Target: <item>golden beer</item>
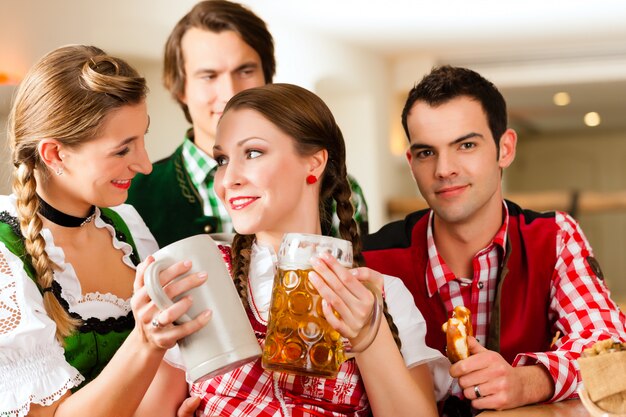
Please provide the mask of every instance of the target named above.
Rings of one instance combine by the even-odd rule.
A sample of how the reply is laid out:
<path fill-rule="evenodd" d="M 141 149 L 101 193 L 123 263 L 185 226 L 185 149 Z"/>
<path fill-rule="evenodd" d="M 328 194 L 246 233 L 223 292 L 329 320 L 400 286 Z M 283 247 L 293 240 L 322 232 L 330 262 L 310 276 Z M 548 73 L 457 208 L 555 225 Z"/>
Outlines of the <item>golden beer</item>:
<path fill-rule="evenodd" d="M 269 314 L 268 325 L 262 359 L 262 364 L 265 369 L 311 376 L 317 376 L 335 378 L 340 366 L 345 359 L 342 336 L 325 320 L 322 308 L 322 298 L 308 279 L 308 274 L 313 269 L 285 269 L 279 268 L 274 281 L 271 306 Z"/>

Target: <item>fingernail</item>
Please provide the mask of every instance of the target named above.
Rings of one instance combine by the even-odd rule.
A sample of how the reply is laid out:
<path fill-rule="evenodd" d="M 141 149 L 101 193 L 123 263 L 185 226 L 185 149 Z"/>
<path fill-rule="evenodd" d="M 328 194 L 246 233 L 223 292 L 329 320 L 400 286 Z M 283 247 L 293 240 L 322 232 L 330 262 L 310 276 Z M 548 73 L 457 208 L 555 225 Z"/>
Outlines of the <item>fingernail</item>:
<path fill-rule="evenodd" d="M 313 283 L 317 283 L 319 279 L 318 274 L 313 271 L 310 271 L 308 275 L 309 280 L 313 282 Z"/>
<path fill-rule="evenodd" d="M 207 278 L 208 276 L 209 275 L 205 272 L 199 272 L 197 275 L 198 278 L 203 280 Z"/>
<path fill-rule="evenodd" d="M 188 260 L 187 260 L 183 262 L 183 265 L 186 267 L 190 267 L 192 264 L 192 262 Z"/>
<path fill-rule="evenodd" d="M 202 313 L 201 314 L 201 320 L 204 322 L 208 322 L 211 316 L 212 316 L 212 312 L 211 310 L 207 310 Z"/>
<path fill-rule="evenodd" d="M 325 260 L 329 260 L 333 259 L 333 256 L 328 252 L 324 252 L 319 256 Z"/>
<path fill-rule="evenodd" d="M 309 261 L 310 262 L 312 266 L 318 266 L 322 265 L 322 263 L 319 257 L 320 256 L 314 256 L 310 258 Z"/>
<path fill-rule="evenodd" d="M 357 269 L 352 269 L 349 271 L 351 275 L 355 276 L 355 277 L 359 275 L 359 270 Z"/>

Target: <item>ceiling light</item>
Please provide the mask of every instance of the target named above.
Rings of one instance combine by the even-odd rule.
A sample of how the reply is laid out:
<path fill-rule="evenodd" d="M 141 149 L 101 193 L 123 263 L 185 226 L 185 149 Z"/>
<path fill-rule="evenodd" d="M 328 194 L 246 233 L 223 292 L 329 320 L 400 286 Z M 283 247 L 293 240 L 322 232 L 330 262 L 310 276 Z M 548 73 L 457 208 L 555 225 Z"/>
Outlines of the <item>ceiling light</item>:
<path fill-rule="evenodd" d="M 570 95 L 566 92 L 559 92 L 555 94 L 554 93 L 553 100 L 554 104 L 558 106 L 567 106 L 571 101 Z"/>
<path fill-rule="evenodd" d="M 588 112 L 584 117 L 584 123 L 588 126 L 593 127 L 597 126 L 601 123 L 601 119 L 599 114 L 596 112 Z"/>

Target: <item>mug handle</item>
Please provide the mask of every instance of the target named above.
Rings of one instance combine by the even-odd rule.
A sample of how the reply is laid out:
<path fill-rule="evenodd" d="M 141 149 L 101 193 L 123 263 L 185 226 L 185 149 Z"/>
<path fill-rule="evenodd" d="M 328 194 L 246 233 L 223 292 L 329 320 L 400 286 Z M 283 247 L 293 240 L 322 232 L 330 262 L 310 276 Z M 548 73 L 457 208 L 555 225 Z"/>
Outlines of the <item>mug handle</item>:
<path fill-rule="evenodd" d="M 351 341 L 351 345 L 346 348 L 345 352 L 348 358 L 354 357 L 354 354 L 361 352 L 368 348 L 375 339 L 377 335 L 382 317 L 384 315 L 383 310 L 383 300 L 381 292 L 376 288 L 365 282 L 366 287 L 372 292 L 375 298 L 369 324 L 363 328 L 357 336 Z"/>
<path fill-rule="evenodd" d="M 173 305 L 174 301 L 169 298 L 165 292 L 159 277 L 162 270 L 163 270 L 170 265 L 165 265 L 164 259 L 159 259 L 148 265 L 144 273 L 144 284 L 151 299 L 161 311 L 165 310 Z M 183 323 L 192 320 L 187 314 L 184 314 L 175 321 L 178 323 Z"/>

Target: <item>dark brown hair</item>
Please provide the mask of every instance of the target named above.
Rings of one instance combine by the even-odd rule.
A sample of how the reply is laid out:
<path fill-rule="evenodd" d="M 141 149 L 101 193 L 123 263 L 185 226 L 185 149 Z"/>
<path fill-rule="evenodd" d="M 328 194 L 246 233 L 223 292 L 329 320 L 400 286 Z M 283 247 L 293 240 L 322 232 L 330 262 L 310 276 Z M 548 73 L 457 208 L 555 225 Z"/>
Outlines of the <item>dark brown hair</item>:
<path fill-rule="evenodd" d="M 174 98 L 181 106 L 189 123 L 193 123 L 186 104 L 180 101 L 180 97 L 184 92 L 186 78 L 183 53 L 181 45 L 183 36 L 190 28 L 196 28 L 217 33 L 230 30 L 240 35 L 244 42 L 257 52 L 261 60 L 265 83 L 271 83 L 276 70 L 276 63 L 274 55 L 274 45 L 272 36 L 268 30 L 264 21 L 247 8 L 240 4 L 224 0 L 206 0 L 198 3 L 178 22 L 172 31 L 165 45 L 163 79 L 164 84 Z"/>
<path fill-rule="evenodd" d="M 484 110 L 492 134 L 496 144 L 496 148 L 499 149 L 499 142 L 501 137 L 507 129 L 507 113 L 505 100 L 495 85 L 476 72 L 466 68 L 447 66 L 435 67 L 416 85 L 410 91 L 402 113 L 402 125 L 410 142 L 407 118 L 415 102 L 422 101 L 433 107 L 443 104 L 457 97 L 465 96 L 477 101 Z"/>
<path fill-rule="evenodd" d="M 345 157 L 345 143 L 341 131 L 328 107 L 317 95 L 301 87 L 289 84 L 269 84 L 264 86 L 245 90 L 234 96 L 225 107 L 224 113 L 238 109 L 249 109 L 257 112 L 294 140 L 295 149 L 299 155 L 307 156 L 324 149 L 328 152 L 327 166 L 320 178 L 321 184 L 319 213 L 321 219 L 325 212 L 323 201 L 331 198 L 335 200 L 337 207 L 337 214 L 340 221 L 339 231 L 342 238 L 352 243 L 355 267 L 364 265 L 358 228 L 353 216 L 354 209 L 351 203 L 351 189 L 347 176 Z M 254 235 L 244 235 L 236 234 L 232 244 L 233 278 L 241 296 L 245 300 L 247 296 L 247 286 L 250 257 L 250 249 L 254 240 Z M 385 306 L 385 314 L 399 346 L 398 332 Z"/>

